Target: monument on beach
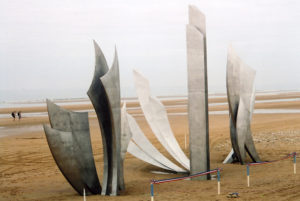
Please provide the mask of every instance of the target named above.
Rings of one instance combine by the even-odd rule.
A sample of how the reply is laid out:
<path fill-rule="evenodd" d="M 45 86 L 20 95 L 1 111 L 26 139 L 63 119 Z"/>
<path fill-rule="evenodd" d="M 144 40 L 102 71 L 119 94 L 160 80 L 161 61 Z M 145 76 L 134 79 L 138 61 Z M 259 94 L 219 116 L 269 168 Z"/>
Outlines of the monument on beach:
<path fill-rule="evenodd" d="M 104 159 L 103 181 L 102 190 L 96 171 L 90 138 L 88 116 L 88 112 L 72 112 L 64 109 L 47 100 L 48 111 L 51 127 L 44 125 L 44 129 L 46 134 L 48 143 L 54 159 L 62 173 L 75 190 L 82 196 L 85 188 L 86 194 L 118 195 L 120 191 L 125 189 L 123 170 L 123 163 L 130 137 L 131 136 L 121 135 L 121 120 L 120 97 L 120 84 L 118 59 L 116 50 L 114 61 L 110 70 L 108 67 L 104 56 L 100 48 L 94 40 L 96 62 L 94 76 L 91 85 L 87 93 L 95 109 L 100 127 L 101 131 L 103 147 Z"/>
<path fill-rule="evenodd" d="M 175 164 L 167 158 L 158 150 L 152 144 L 145 135 L 141 129 L 138 124 L 132 116 L 126 112 L 126 104 L 124 103 L 122 110 L 122 118 L 121 116 L 122 124 L 122 135 L 130 136 L 130 140 L 129 145 L 127 150 L 130 154 L 143 161 L 155 166 L 169 171 L 176 172 L 186 172 L 186 171 Z"/>
<path fill-rule="evenodd" d="M 122 135 L 126 136 L 130 136 L 131 139 L 129 143 L 127 151 L 137 158 L 157 167 L 170 171 L 175 172 L 189 172 L 189 160 L 184 153 L 178 143 L 171 129 L 168 119 L 167 113 L 163 105 L 157 98 L 152 96 L 150 90 L 150 86 L 148 80 L 142 75 L 138 72 L 134 70 L 134 79 L 138 97 L 141 107 L 146 119 L 149 124 L 151 129 L 156 137 L 165 149 L 169 152 L 171 156 L 181 164 L 184 168 L 180 167 L 171 161 L 156 149 L 144 134 L 135 120 L 131 115 L 126 112 L 126 104 L 124 103 L 122 111 Z"/>
<path fill-rule="evenodd" d="M 72 112 L 64 109 L 47 100 L 47 105 L 50 123 L 51 127 L 44 125 L 47 140 L 53 157 L 60 170 L 72 187 L 82 196 L 84 188 L 87 195 L 94 194 L 101 194 L 101 187 L 98 178 L 95 165 L 91 144 L 88 119 L 88 112 Z"/>
<path fill-rule="evenodd" d="M 135 85 L 138 97 L 142 110 L 147 121 L 151 129 L 156 137 L 159 141 L 175 160 L 177 160 L 185 169 L 189 171 L 190 167 L 190 162 L 181 148 L 178 143 L 170 126 L 167 113 L 165 109 L 163 104 L 155 97 L 151 96 L 149 81 L 141 74 L 135 70 L 133 71 L 134 77 Z"/>
<path fill-rule="evenodd" d="M 227 78 L 226 76 L 227 93 L 229 109 L 230 123 L 230 135 L 232 146 L 232 150 L 227 157 L 223 163 L 230 163 L 234 161 L 238 161 L 242 164 L 246 163 L 245 162 L 246 156 L 246 151 L 254 162 L 259 162 L 260 160 L 253 141 L 251 130 L 251 121 L 254 108 L 255 98 L 255 86 L 254 88 L 255 71 L 251 68 L 242 62 L 231 46 L 230 46 L 228 51 L 227 66 Z"/>
<path fill-rule="evenodd" d="M 120 190 L 125 190 L 123 171 L 123 164 L 121 158 L 121 120 L 120 97 L 120 88 L 119 67 L 117 54 L 116 50 L 112 66 L 109 70 L 105 57 L 97 43 L 94 40 L 95 54 L 95 67 L 94 76 L 90 87 L 87 93 L 95 109 L 97 115 L 102 137 L 104 160 L 103 180 L 102 189 L 102 195 L 118 195 Z"/>
<path fill-rule="evenodd" d="M 189 133 L 190 141 L 189 139 L 190 155 L 190 174 L 193 174 L 210 170 L 209 136 L 208 107 L 208 97 L 207 74 L 207 62 L 206 39 L 206 32 L 205 15 L 198 10 L 196 6 L 189 6 L 189 23 L 186 27 L 187 53 L 188 91 L 188 111 Z M 208 174 L 207 176 L 199 177 L 193 179 L 202 180 L 210 179 Z"/>

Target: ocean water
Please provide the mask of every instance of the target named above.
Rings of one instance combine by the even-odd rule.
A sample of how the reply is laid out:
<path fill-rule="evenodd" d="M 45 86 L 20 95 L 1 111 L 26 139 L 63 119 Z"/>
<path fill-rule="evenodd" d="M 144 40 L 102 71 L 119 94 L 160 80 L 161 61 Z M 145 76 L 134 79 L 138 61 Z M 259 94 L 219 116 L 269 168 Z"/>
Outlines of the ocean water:
<path fill-rule="evenodd" d="M 28 94 L 21 96 L 17 99 L 12 98 L 16 94 L 10 93 L 11 96 L 7 96 L 4 101 L 0 101 L 0 108 L 10 108 L 35 107 L 46 106 L 45 98 L 44 98 L 38 94 L 31 93 L 29 97 Z M 70 93 L 69 96 L 65 93 L 64 96 L 52 96 L 52 100 L 57 104 L 62 106 L 65 105 L 81 105 L 92 104 L 86 95 L 86 97 L 79 97 L 74 95 L 78 94 L 74 92 L 74 94 Z M 33 131 L 38 131 L 42 130 L 42 125 L 32 126 L 22 126 L 4 127 L 0 125 L 0 138 L 9 135 L 20 134 L 24 132 Z M 300 113 L 300 109 L 256 109 L 253 114 L 281 114 L 296 113 Z M 163 96 L 157 97 L 161 100 L 170 100 L 187 99 L 187 95 L 179 93 L 172 96 Z M 294 101 L 300 101 L 300 98 L 290 98 L 286 99 L 260 100 L 255 101 L 257 103 L 264 103 Z M 22 113 L 22 117 L 44 117 L 48 115 L 47 112 L 34 112 L 30 113 Z M 166 106 L 166 109 L 177 108 L 188 108 L 186 103 L 179 104 Z M 143 114 L 133 112 L 138 109 L 139 111 L 140 107 L 130 107 L 127 109 L 131 111 L 133 116 L 136 117 L 143 116 Z M 276 95 L 287 92 L 271 91 L 273 92 L 258 92 L 257 95 Z M 209 94 L 209 98 L 215 98 L 226 97 L 226 93 L 215 93 Z M 210 111 L 209 114 L 212 115 L 224 115 L 228 114 L 228 109 L 223 111 Z M 134 102 L 138 101 L 136 97 L 132 96 L 124 97 L 123 96 L 122 101 L 130 102 Z M 87 110 L 77 110 L 77 112 L 88 112 L 90 117 L 97 117 L 93 109 Z M 169 112 L 168 115 L 171 116 L 176 116 L 187 115 L 187 112 Z M 228 105 L 227 101 L 219 103 L 210 103 L 209 106 Z M 0 114 L 0 118 L 11 118 L 11 114 Z"/>
<path fill-rule="evenodd" d="M 80 98 L 84 99 L 88 99 L 87 92 L 88 89 L 73 89 L 65 90 L 67 89 L 62 90 L 58 89 L 52 90 L 53 89 L 30 90 L 23 89 L 21 90 L 0 90 L 0 103 L 9 102 L 23 102 L 27 101 L 32 102 L 44 101 L 48 98 L 49 99 L 80 99 Z M 154 96 L 182 96 L 180 95 L 186 96 L 187 92 L 186 87 L 157 87 L 150 90 Z M 121 87 L 121 97 L 123 98 L 136 97 L 136 92 L 135 88 L 131 87 Z"/>
<path fill-rule="evenodd" d="M 30 126 L 21 126 L 5 127 L 0 127 L 0 138 L 3 137 L 15 135 L 19 135 L 24 133 L 27 132 L 32 132 L 41 131 L 43 130 L 43 126 L 41 125 L 32 125 Z"/>
<path fill-rule="evenodd" d="M 15 102 L 43 102 L 47 99 L 62 100 L 66 100 L 70 99 L 72 100 L 76 99 L 81 100 L 79 99 L 87 100 L 88 98 L 86 93 L 88 89 L 70 89 L 66 90 L 56 89 L 55 90 L 51 89 L 29 90 L 23 89 L 18 90 L 0 90 L 0 103 Z M 151 95 L 159 97 L 167 97 L 171 96 L 174 97 L 187 96 L 187 87 L 152 87 L 151 90 Z M 137 97 L 134 87 L 121 87 L 121 98 L 128 98 Z M 218 89 L 209 90 L 209 94 L 210 98 L 226 97 L 226 90 Z M 294 92 L 300 92 L 295 90 L 277 91 L 261 91 L 256 91 L 256 95 L 275 95 L 283 93 Z"/>

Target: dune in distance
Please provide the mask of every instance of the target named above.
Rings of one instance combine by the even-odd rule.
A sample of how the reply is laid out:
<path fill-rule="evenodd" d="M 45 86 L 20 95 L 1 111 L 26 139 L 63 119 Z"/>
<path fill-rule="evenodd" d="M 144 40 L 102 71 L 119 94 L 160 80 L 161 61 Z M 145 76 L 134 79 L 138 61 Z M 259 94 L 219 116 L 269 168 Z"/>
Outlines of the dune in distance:
<path fill-rule="evenodd" d="M 41 200 L 45 201 L 56 200 L 84 200 L 72 188 L 65 179 L 57 167 L 50 152 L 42 126 L 42 124 L 49 122 L 47 113 L 46 104 L 42 101 L 24 102 L 0 103 L 0 200 L 31 200 Z M 234 192 L 238 192 L 241 200 L 261 200 L 265 201 L 272 200 L 299 200 L 300 194 L 300 177 L 298 173 L 294 176 L 292 159 L 284 160 L 279 162 L 266 165 L 251 167 L 251 186 L 247 188 L 246 167 L 238 164 L 221 164 L 231 149 L 229 130 L 228 106 L 226 94 L 211 94 L 209 98 L 209 112 L 210 148 L 211 168 L 222 168 L 221 179 L 221 195 L 217 195 L 217 183 L 214 176 L 211 181 L 182 181 L 158 185 L 154 186 L 155 200 L 228 200 L 227 195 Z M 255 110 L 252 122 L 252 131 L 256 148 L 263 161 L 277 160 L 293 152 L 300 152 L 300 92 L 296 91 L 282 92 L 260 92 L 256 94 Z M 156 174 L 152 172 L 161 170 L 134 157 L 127 152 L 124 167 L 126 189 L 121 196 L 113 197 L 89 196 L 86 200 L 150 200 L 150 180 L 170 178 L 178 176 L 173 174 Z M 187 99 L 184 95 L 175 97 L 159 97 L 167 110 L 169 119 L 172 129 L 179 144 L 187 156 L 189 156 L 188 139 L 187 104 Z M 89 111 L 89 116 L 93 150 L 97 171 L 101 181 L 102 180 L 103 160 L 101 136 L 94 110 L 88 99 L 53 100 L 62 107 L 75 111 Z M 173 162 L 178 165 L 172 158 L 155 137 L 145 119 L 137 99 L 132 98 L 121 100 L 127 103 L 127 112 L 134 117 L 145 134 L 157 149 Z M 14 121 L 11 116 L 11 111 L 22 111 L 22 119 Z"/>

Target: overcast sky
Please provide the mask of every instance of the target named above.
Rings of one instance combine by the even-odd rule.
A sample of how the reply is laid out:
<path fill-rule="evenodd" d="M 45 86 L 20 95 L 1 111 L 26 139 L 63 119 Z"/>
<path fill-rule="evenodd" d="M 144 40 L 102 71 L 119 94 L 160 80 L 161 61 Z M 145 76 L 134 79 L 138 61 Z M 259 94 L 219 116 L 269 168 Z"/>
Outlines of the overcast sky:
<path fill-rule="evenodd" d="M 185 27 L 188 22 L 188 4 L 194 4 L 206 15 L 207 23 L 208 66 L 209 86 L 210 92 L 219 91 L 225 91 L 226 61 L 228 44 L 232 44 L 236 51 L 246 63 L 257 71 L 256 86 L 257 90 L 300 90 L 300 1 L 296 0 L 169 0 L 91 0 L 87 1 L 79 0 L 53 0 L 49 1 L 33 0 L 0 0 L 0 100 L 12 99 L 15 95 L 25 96 L 33 91 L 45 90 L 41 96 L 53 96 L 54 91 L 77 91 L 74 96 L 81 97 L 85 96 L 93 75 L 94 67 L 94 52 L 92 40 L 96 40 L 102 49 L 110 66 L 112 62 L 115 44 L 118 51 L 121 77 L 122 95 L 130 95 L 133 88 L 133 82 L 132 69 L 137 69 L 149 79 L 155 95 L 166 95 L 184 93 L 186 86 L 186 42 Z M 58 96 L 67 96 L 66 92 Z"/>

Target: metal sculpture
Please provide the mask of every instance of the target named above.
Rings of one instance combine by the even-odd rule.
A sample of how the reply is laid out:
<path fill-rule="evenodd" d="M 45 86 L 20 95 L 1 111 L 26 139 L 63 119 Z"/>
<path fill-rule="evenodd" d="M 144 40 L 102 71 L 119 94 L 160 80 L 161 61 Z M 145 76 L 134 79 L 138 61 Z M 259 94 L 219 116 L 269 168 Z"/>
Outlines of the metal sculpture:
<path fill-rule="evenodd" d="M 127 151 L 134 156 L 139 159 L 145 162 L 160 168 L 164 169 L 167 168 L 160 163 L 155 160 L 150 156 L 146 154 L 143 150 L 132 141 L 130 141 L 128 148 L 128 150 Z"/>
<path fill-rule="evenodd" d="M 53 157 L 59 169 L 66 179 L 75 190 L 81 195 L 83 195 L 84 184 L 81 178 L 79 167 L 79 166 L 75 158 L 76 157 L 73 150 L 73 141 L 72 134 L 71 132 L 67 132 L 59 131 L 50 127 L 46 125 L 44 125 L 44 131 L 45 131 L 48 144 Z M 88 191 L 87 194 L 89 194 Z"/>
<path fill-rule="evenodd" d="M 127 119 L 123 118 L 125 117 L 127 112 L 126 111 L 126 103 L 123 103 L 123 106 L 121 112 L 121 138 L 120 151 L 121 157 L 120 161 L 121 165 L 122 168 L 120 169 L 121 173 L 121 175 L 124 175 L 124 163 L 125 157 L 132 135 L 130 131 L 127 123 Z M 124 180 L 122 181 L 124 182 Z M 124 185 L 124 183 L 122 184 Z"/>
<path fill-rule="evenodd" d="M 131 154 L 137 158 L 146 162 L 153 165 L 163 168 L 165 166 L 163 166 L 157 162 L 148 155 L 138 146 L 132 141 L 131 142 L 132 133 L 131 129 L 129 125 L 128 119 L 128 115 L 126 111 L 126 103 L 123 103 L 123 106 L 121 114 L 121 119 L 122 125 L 121 129 L 122 137 L 124 138 L 123 143 L 124 146 L 123 147 L 121 143 L 121 150 L 124 150 L 121 152 L 121 156 L 123 160 L 127 151 Z"/>
<path fill-rule="evenodd" d="M 165 109 L 163 104 L 156 98 L 151 96 L 150 92 L 150 88 L 148 80 L 138 72 L 134 70 L 134 79 L 137 93 L 138 97 L 141 107 L 146 119 L 152 130 L 155 135 L 160 142 L 171 155 L 174 159 L 178 161 L 182 166 L 188 170 L 190 169 L 189 159 L 186 156 L 179 145 L 172 131 L 168 120 L 167 113 Z"/>
<path fill-rule="evenodd" d="M 58 106 L 49 100 L 47 100 L 47 106 L 51 128 L 48 126 L 44 126 L 44 128 L 49 146 L 52 154 L 58 166 L 65 177 L 77 192 L 82 196 L 83 188 L 86 189 L 86 194 L 99 194 L 101 191 L 101 187 L 98 178 L 94 161 L 90 138 L 88 118 L 88 113 L 85 112 L 81 113 L 68 111 Z"/>
<path fill-rule="evenodd" d="M 102 195 L 118 195 L 120 190 L 124 190 L 123 166 L 121 162 L 121 136 L 120 103 L 120 89 L 119 68 L 117 55 L 116 51 L 113 64 L 110 70 L 109 70 L 104 56 L 100 48 L 94 40 L 95 53 L 96 61 L 94 75 L 91 85 L 87 93 L 91 101 L 96 112 L 101 130 L 103 147 L 104 159 L 103 181 L 102 188 Z"/>
<path fill-rule="evenodd" d="M 107 73 L 100 78 L 104 88 L 109 105 L 109 111 L 111 118 L 112 147 L 112 166 L 113 170 L 111 188 L 111 195 L 117 195 L 119 190 L 124 190 L 125 186 L 124 185 L 124 178 L 121 169 L 123 169 L 121 161 L 121 148 L 120 150 L 121 144 L 121 121 L 120 98 L 120 88 L 119 69 L 117 53 L 115 50 L 115 57 L 112 66 Z"/>
<path fill-rule="evenodd" d="M 127 151 L 134 156 L 148 163 L 166 170 L 176 172 L 186 172 L 185 170 L 179 167 L 172 162 L 159 152 L 152 144 L 144 134 L 135 120 L 131 115 L 126 112 L 126 103 L 124 103 L 122 111 L 122 134 L 123 136 L 123 132 L 128 140 L 128 136 L 130 136 L 131 140 L 128 147 Z"/>
<path fill-rule="evenodd" d="M 208 106 L 208 97 L 207 74 L 207 62 L 206 39 L 206 34 L 205 15 L 198 10 L 195 6 L 189 6 L 189 23 L 186 27 L 187 52 L 188 90 L 188 109 L 190 146 L 190 174 L 194 174 L 200 172 L 205 172 L 210 170 L 209 138 Z M 209 175 L 206 176 L 195 178 L 195 180 L 204 180 L 209 179 Z"/>
<path fill-rule="evenodd" d="M 123 161 L 127 152 L 127 149 L 129 145 L 129 143 L 132 137 L 132 134 L 129 127 L 128 122 L 127 115 L 126 102 L 124 102 L 123 105 L 121 112 L 121 157 L 122 161 Z"/>
<path fill-rule="evenodd" d="M 105 57 L 97 43 L 94 40 L 95 56 L 95 69 L 93 79 L 87 94 L 89 97 L 96 112 L 97 117 L 101 131 L 103 150 L 103 161 L 104 165 L 103 170 L 102 191 L 101 195 L 109 195 L 111 192 L 112 165 L 112 152 L 113 154 L 111 123 L 111 116 L 109 108 L 109 103 L 102 83 L 99 78 L 106 74 L 109 68 L 108 67 Z"/>
<path fill-rule="evenodd" d="M 120 190 L 124 190 L 125 186 L 123 172 L 123 163 L 130 137 L 126 136 L 121 136 L 121 122 L 120 99 L 120 90 L 119 67 L 116 50 L 114 61 L 112 66 L 109 70 L 104 56 L 100 48 L 94 40 L 95 54 L 95 67 L 94 76 L 90 87 L 87 93 L 95 109 L 101 130 L 104 156 L 103 184 L 102 193 L 95 166 L 90 139 L 88 117 L 88 113 L 82 113 L 72 112 L 64 109 L 47 100 L 48 111 L 51 127 L 44 126 L 49 145 L 54 158 L 65 177 L 78 193 L 82 194 L 83 189 L 87 190 L 87 194 L 118 195 Z M 60 159 L 68 156 L 71 157 L 65 162 Z M 67 138 L 60 138 L 59 133 L 64 136 L 70 136 Z M 54 148 L 58 145 L 67 147 Z M 64 152 L 63 156 L 60 152 Z"/>
<path fill-rule="evenodd" d="M 251 129 L 251 121 L 254 108 L 255 96 L 254 80 L 255 78 L 255 71 L 251 68 L 242 62 L 230 45 L 228 52 L 227 65 L 227 75 L 226 79 L 227 83 L 227 94 L 229 107 L 230 123 L 230 134 L 232 146 L 233 149 L 224 162 L 225 163 L 229 163 L 235 160 L 240 162 L 241 164 L 245 164 L 246 155 L 247 151 L 249 155 L 254 162 L 259 162 L 260 160 L 259 156 L 255 148 L 252 136 Z"/>

